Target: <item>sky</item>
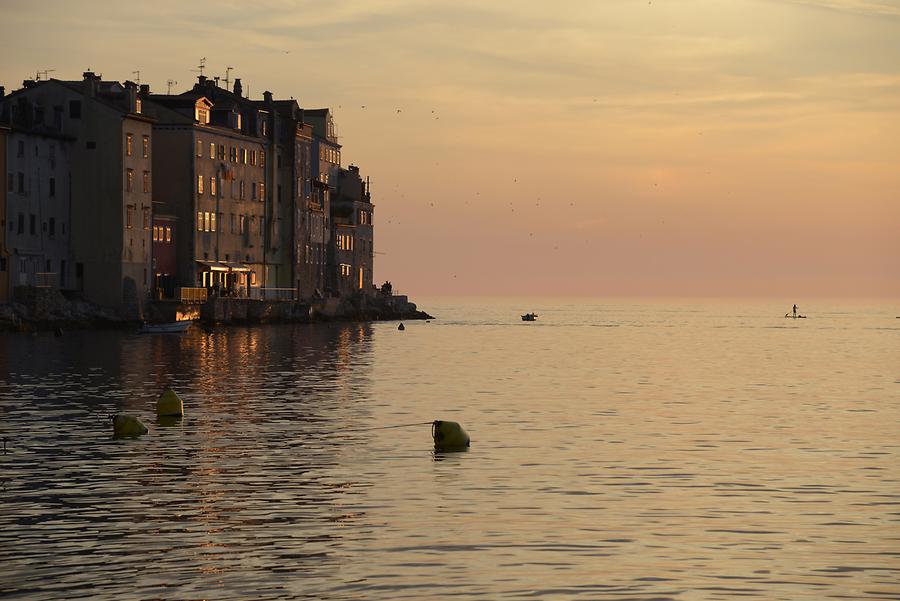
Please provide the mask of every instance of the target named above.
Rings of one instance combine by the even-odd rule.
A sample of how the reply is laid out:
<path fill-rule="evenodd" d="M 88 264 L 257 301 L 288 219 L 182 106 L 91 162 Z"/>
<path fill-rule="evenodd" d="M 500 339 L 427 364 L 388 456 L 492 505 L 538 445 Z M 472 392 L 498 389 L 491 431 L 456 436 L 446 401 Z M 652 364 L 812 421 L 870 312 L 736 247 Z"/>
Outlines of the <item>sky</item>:
<path fill-rule="evenodd" d="M 546 1 L 304 0 L 107 2 L 96 0 L 1 0 L 5 38 L 0 57 L 0 82 L 9 92 L 43 69 L 59 79 L 78 79 L 89 68 L 109 79 L 139 79 L 157 92 L 189 89 L 203 56 L 206 76 L 240 77 L 251 96 L 295 97 L 304 108 L 333 108 L 345 164 L 356 164 L 370 179 L 375 210 L 376 282 L 391 280 L 395 289 L 415 296 L 767 297 L 796 302 L 815 297 L 900 297 L 900 0 L 576 0 Z"/>

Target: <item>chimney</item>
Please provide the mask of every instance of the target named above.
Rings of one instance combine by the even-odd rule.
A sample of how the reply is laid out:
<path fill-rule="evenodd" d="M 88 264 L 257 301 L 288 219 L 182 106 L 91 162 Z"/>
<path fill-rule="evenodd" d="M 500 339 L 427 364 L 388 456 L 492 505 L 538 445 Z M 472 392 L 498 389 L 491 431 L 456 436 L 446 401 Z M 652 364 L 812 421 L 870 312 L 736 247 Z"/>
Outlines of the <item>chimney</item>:
<path fill-rule="evenodd" d="M 136 113 L 137 84 L 131 81 L 124 81 L 126 109 L 129 113 Z"/>
<path fill-rule="evenodd" d="M 5 95 L 5 88 L 4 86 L 0 86 L 0 98 L 3 98 Z"/>
<path fill-rule="evenodd" d="M 99 78 L 91 71 L 83 72 L 84 94 L 89 97 L 95 97 L 97 90 L 97 82 Z"/>
<path fill-rule="evenodd" d="M 263 92 L 264 102 L 267 104 L 271 104 L 273 101 L 273 93 L 267 90 Z"/>
<path fill-rule="evenodd" d="M 218 89 L 219 85 L 220 77 L 216 76 L 215 78 L 214 76 L 214 84 Z"/>
<path fill-rule="evenodd" d="M 239 97 L 243 96 L 242 95 L 242 86 L 241 79 L 236 77 L 233 88 L 233 93 Z"/>
<path fill-rule="evenodd" d="M 141 84 L 140 87 L 140 96 L 145 97 L 150 95 L 150 85 L 148 84 Z"/>
<path fill-rule="evenodd" d="M 23 88 L 28 89 L 29 89 L 35 86 L 35 80 L 27 79 L 28 80 L 23 80 L 23 85 L 22 83 Z"/>

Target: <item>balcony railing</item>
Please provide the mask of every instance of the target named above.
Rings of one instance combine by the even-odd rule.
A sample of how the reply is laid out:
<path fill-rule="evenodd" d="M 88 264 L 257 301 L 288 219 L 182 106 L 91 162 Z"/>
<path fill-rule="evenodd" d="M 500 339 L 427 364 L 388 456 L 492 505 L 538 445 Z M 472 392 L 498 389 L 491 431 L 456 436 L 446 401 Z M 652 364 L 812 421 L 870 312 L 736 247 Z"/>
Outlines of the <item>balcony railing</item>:
<path fill-rule="evenodd" d="M 179 298 L 182 303 L 202 303 L 206 302 L 208 295 L 207 288 L 199 287 L 181 287 L 178 294 Z"/>
<path fill-rule="evenodd" d="M 54 272 L 35 272 L 35 287 L 42 288 L 56 288 L 58 280 L 57 278 L 58 274 Z"/>
<path fill-rule="evenodd" d="M 266 287 L 262 288 L 250 288 L 250 298 L 259 300 L 278 301 L 294 301 L 296 298 L 296 288 L 281 288 Z"/>

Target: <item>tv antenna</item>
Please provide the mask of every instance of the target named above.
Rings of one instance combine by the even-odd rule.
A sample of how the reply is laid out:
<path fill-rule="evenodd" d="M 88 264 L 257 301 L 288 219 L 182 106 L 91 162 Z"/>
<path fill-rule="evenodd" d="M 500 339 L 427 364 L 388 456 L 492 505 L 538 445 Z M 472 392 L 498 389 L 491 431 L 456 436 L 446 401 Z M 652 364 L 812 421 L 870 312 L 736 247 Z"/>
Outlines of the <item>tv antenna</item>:
<path fill-rule="evenodd" d="M 171 90 L 173 85 L 177 85 L 179 83 L 178 82 L 172 79 L 168 79 L 167 82 L 167 87 L 168 85 L 167 91 L 167 95 L 171 95 Z"/>
<path fill-rule="evenodd" d="M 46 69 L 42 71 L 40 70 L 39 69 L 36 73 L 35 78 L 36 81 L 41 81 L 42 77 L 42 75 L 44 80 L 49 80 L 48 74 L 51 72 L 55 71 L 55 69 Z"/>
<path fill-rule="evenodd" d="M 230 79 L 230 73 L 234 68 L 230 66 L 226 66 L 226 75 L 224 79 L 226 89 L 230 90 L 231 86 L 230 85 L 231 80 Z"/>
<path fill-rule="evenodd" d="M 140 70 L 136 70 L 131 73 L 136 75 L 136 77 L 135 84 L 136 82 L 139 86 L 141 82 L 140 79 Z"/>
<path fill-rule="evenodd" d="M 198 69 L 194 69 L 195 73 L 197 70 L 202 77 L 203 74 L 203 70 L 205 69 L 206 63 L 206 57 L 202 57 L 200 60 L 200 63 L 197 68 Z"/>

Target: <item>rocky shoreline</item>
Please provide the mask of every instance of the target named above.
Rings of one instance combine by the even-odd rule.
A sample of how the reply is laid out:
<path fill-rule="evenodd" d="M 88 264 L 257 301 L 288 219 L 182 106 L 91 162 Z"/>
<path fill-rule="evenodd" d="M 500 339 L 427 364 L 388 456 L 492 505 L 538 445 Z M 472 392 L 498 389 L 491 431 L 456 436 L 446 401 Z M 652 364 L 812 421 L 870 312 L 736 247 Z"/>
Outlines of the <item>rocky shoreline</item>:
<path fill-rule="evenodd" d="M 55 289 L 31 288 L 18 288 L 12 303 L 0 305 L 0 332 L 25 332 L 100 329 L 135 329 L 145 320 L 152 323 L 164 323 L 182 319 L 192 319 L 205 326 L 224 325 L 252 325 L 286 323 L 355 322 L 408 320 L 428 320 L 434 318 L 403 297 L 380 296 L 345 299 L 329 299 L 311 303 L 222 298 L 212 298 L 202 305 L 186 305 L 173 301 L 154 301 L 149 305 L 143 320 L 133 315 L 126 315 L 75 297 L 68 298 Z"/>

